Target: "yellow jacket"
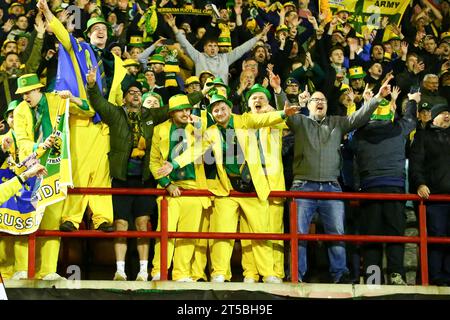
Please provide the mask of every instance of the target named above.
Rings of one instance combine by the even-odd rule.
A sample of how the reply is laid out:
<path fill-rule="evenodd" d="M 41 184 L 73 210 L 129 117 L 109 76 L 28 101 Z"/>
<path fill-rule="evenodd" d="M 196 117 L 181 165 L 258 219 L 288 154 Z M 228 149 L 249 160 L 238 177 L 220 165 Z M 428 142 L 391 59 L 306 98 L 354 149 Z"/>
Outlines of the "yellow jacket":
<path fill-rule="evenodd" d="M 155 127 L 153 132 L 150 159 L 150 169 L 155 179 L 163 178 L 157 174 L 158 169 L 163 165 L 164 161 L 168 159 L 169 155 L 170 141 L 170 132 L 172 124 L 172 120 L 168 120 Z M 208 189 L 206 179 L 203 163 L 194 163 L 196 181 L 190 180 L 172 182 L 183 189 Z M 196 140 L 194 131 L 195 131 L 194 127 L 189 123 L 185 128 L 188 148 L 193 148 Z M 208 208 L 210 205 L 210 201 L 205 197 L 202 202 L 204 208 Z M 194 158 L 189 162 L 185 165 L 194 162 Z M 162 186 L 158 185 L 158 189 Z"/>
<path fill-rule="evenodd" d="M 260 133 L 260 139 L 265 162 L 266 175 L 271 191 L 285 191 L 285 183 L 282 158 L 282 143 L 283 129 L 285 128 L 285 124 L 281 124 L 273 127 L 266 127 L 259 129 Z"/>
<path fill-rule="evenodd" d="M 22 101 L 16 108 L 14 111 L 14 131 L 16 136 L 17 146 L 19 150 L 19 161 L 22 161 L 34 151 L 35 146 L 33 126 L 33 117 L 31 109 L 26 101 Z M 47 101 L 51 123 L 54 127 L 58 110 L 64 110 L 66 100 L 61 98 L 58 94 L 52 93 L 43 93 Z M 71 103 L 69 105 L 69 110 L 70 114 L 87 119 L 93 116 L 96 113 L 91 109 L 84 111 L 75 104 Z"/>
<path fill-rule="evenodd" d="M 121 83 L 127 73 L 126 67 L 123 67 L 123 62 L 121 58 L 113 55 L 115 60 L 114 63 L 114 76 L 110 92 L 108 98 L 109 102 L 118 106 L 122 106 L 123 93 L 121 87 Z M 74 66 L 78 66 L 78 62 L 74 53 L 70 39 L 69 34 L 62 23 L 55 17 L 50 23 L 50 27 L 51 27 L 55 35 L 64 47 L 69 53 Z M 84 87 L 79 68 L 76 68 L 75 72 L 76 72 L 80 95 L 80 98 L 86 99 L 86 91 Z"/>
<path fill-rule="evenodd" d="M 19 181 L 17 177 L 15 177 L 1 184 L 0 185 L 0 205 L 7 201 L 8 200 L 13 196 L 22 188 L 22 184 Z"/>
<path fill-rule="evenodd" d="M 234 127 L 238 141 L 243 151 L 245 160 L 248 164 L 254 186 L 260 200 L 267 200 L 270 192 L 270 187 L 268 181 L 265 177 L 261 162 L 256 133 L 255 129 L 273 126 L 283 122 L 282 113 L 278 111 L 262 114 L 251 114 L 245 113 L 241 115 L 237 115 L 233 114 Z M 219 182 L 215 187 L 211 188 L 211 192 L 218 196 L 227 196 L 232 188 L 225 170 L 223 163 L 222 138 L 221 133 L 216 124 L 206 129 L 203 139 L 201 147 L 189 148 L 187 151 L 173 160 L 182 168 L 194 159 L 199 159 L 211 146 L 213 151 L 219 178 Z"/>

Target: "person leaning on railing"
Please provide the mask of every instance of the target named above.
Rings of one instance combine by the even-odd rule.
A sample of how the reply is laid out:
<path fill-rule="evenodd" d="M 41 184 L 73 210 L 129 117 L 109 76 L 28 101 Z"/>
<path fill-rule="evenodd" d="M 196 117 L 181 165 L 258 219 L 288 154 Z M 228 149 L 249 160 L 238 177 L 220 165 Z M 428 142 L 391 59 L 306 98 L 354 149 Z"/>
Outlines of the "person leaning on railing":
<path fill-rule="evenodd" d="M 309 117 L 299 114 L 287 118 L 287 125 L 294 134 L 295 139 L 293 169 L 294 177 L 291 191 L 311 191 L 342 192 L 341 188 L 337 180 L 340 172 L 341 157 L 339 151 L 343 135 L 367 123 L 371 115 L 383 98 L 390 94 L 391 90 L 389 83 L 391 76 L 384 82 L 376 96 L 366 87 L 364 94 L 367 98 L 367 102 L 357 111 L 348 116 L 326 116 L 328 104 L 324 93 L 317 91 L 311 95 L 306 91 L 300 94 L 299 100 L 300 104 L 306 104 L 310 112 Z M 330 200 L 296 199 L 298 207 L 297 211 L 298 219 L 298 231 L 303 234 L 308 233 L 310 223 L 314 214 L 317 210 L 325 228 L 325 234 L 344 234 L 344 203 L 340 200 Z M 349 272 L 347 268 L 345 247 L 343 243 L 333 243 L 328 250 L 330 261 L 330 272 L 334 283 L 350 283 Z M 299 280 L 302 281 L 307 271 L 306 242 L 300 242 L 299 247 Z"/>

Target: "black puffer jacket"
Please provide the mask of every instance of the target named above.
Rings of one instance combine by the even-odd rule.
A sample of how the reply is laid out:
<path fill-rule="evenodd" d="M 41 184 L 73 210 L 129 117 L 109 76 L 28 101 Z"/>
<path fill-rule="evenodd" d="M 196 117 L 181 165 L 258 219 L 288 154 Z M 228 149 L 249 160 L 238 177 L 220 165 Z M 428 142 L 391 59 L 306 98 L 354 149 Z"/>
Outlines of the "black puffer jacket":
<path fill-rule="evenodd" d="M 428 186 L 432 194 L 450 194 L 450 172 L 449 168 L 450 160 L 450 128 L 444 129 L 430 125 L 426 130 L 417 131 L 411 149 L 409 170 L 410 182 L 415 191 L 417 187 L 423 184 Z"/>

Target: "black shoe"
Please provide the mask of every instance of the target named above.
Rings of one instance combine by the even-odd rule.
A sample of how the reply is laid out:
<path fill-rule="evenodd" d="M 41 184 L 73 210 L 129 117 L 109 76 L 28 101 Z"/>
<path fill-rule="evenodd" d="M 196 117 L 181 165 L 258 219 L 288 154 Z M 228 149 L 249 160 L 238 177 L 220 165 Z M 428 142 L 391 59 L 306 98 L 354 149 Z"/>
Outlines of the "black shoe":
<path fill-rule="evenodd" d="M 339 278 L 340 279 L 334 282 L 337 284 L 353 284 L 354 282 L 354 281 L 351 277 L 349 273 L 345 273 Z"/>
<path fill-rule="evenodd" d="M 96 230 L 102 231 L 105 232 L 112 232 L 114 231 L 114 227 L 113 226 L 108 224 L 107 222 L 104 222 L 98 226 Z"/>
<path fill-rule="evenodd" d="M 68 221 L 66 221 L 60 225 L 59 229 L 60 231 L 69 232 L 76 231 L 77 229 L 72 222 Z"/>

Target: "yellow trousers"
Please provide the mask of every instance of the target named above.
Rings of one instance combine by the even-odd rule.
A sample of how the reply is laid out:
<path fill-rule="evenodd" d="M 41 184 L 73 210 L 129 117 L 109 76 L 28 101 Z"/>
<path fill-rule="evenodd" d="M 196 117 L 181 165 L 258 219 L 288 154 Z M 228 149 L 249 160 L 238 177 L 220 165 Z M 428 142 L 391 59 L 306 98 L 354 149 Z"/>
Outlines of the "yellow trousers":
<path fill-rule="evenodd" d="M 15 271 L 28 271 L 28 246 L 27 237 L 23 236 L 17 236 L 4 238 L 3 244 L 0 248 L 0 262 L 3 251 L 7 254 L 4 267 L 7 275 L 12 275 Z M 60 244 L 60 237 L 38 237 L 36 241 L 36 273 L 35 278 L 40 279 L 46 275 L 57 271 L 57 267 Z M 40 230 L 58 230 L 61 222 L 61 214 L 64 203 L 64 201 L 46 207 L 45 211 L 39 227 Z M 3 270 L 1 270 L 3 276 Z"/>
<path fill-rule="evenodd" d="M 258 199 L 252 198 L 216 197 L 214 202 L 215 208 L 210 219 L 210 228 L 211 232 L 236 232 L 237 228 L 239 213 L 239 209 L 241 209 L 249 225 L 251 232 L 260 233 L 268 232 L 269 218 L 268 205 L 268 201 L 262 201 Z M 231 280 L 231 274 L 229 266 L 234 244 L 234 240 L 217 240 L 210 241 L 212 272 L 212 276 L 220 275 L 224 275 L 226 280 Z M 258 273 L 265 277 L 274 275 L 273 266 L 273 256 L 271 246 L 267 240 L 251 240 L 255 262 Z"/>
<path fill-rule="evenodd" d="M 71 150 L 73 181 L 75 187 L 98 187 L 111 188 L 111 183 L 109 165 L 107 154 L 110 148 L 108 130 L 105 126 L 100 123 L 95 125 L 91 120 L 87 126 L 78 125 L 76 120 L 70 121 L 71 133 Z M 92 212 L 92 218 L 95 229 L 104 222 L 111 224 L 113 220 L 112 195 L 69 195 L 65 202 L 62 218 L 62 222 L 69 221 L 73 223 L 77 228 L 81 222 L 85 211 L 88 205 Z"/>
<path fill-rule="evenodd" d="M 259 276 L 253 252 L 252 244 L 251 240 L 245 240 L 241 240 L 242 252 L 242 264 L 244 277 L 253 279 L 259 282 Z M 284 209 L 283 203 L 276 203 L 272 200 L 269 200 L 269 233 L 284 233 L 283 215 Z M 274 263 L 273 267 L 274 275 L 282 279 L 285 277 L 284 268 L 284 241 L 280 240 L 269 241 L 272 245 L 273 263 Z M 240 233 L 247 233 L 252 232 L 245 216 L 240 218 Z"/>
<path fill-rule="evenodd" d="M 168 197 L 168 231 L 175 231 L 196 232 L 200 231 L 200 225 L 203 209 L 202 198 L 198 197 L 184 197 Z M 176 280 L 184 278 L 191 277 L 191 262 L 193 258 L 196 243 L 196 239 L 183 239 L 169 239 L 167 253 L 167 267 L 169 268 L 173 259 L 172 280 Z M 158 239 L 155 244 L 153 263 L 153 268 L 151 273 L 152 277 L 161 272 L 160 265 L 160 240 Z M 159 209 L 157 230 L 160 231 L 161 217 L 161 198 L 157 200 Z"/>
<path fill-rule="evenodd" d="M 208 280 L 205 271 L 207 265 L 208 259 L 208 239 L 195 239 L 195 246 L 194 255 L 191 264 L 191 275 L 192 279 L 197 280 L 202 279 L 206 281 Z M 201 218 L 200 223 L 199 231 L 204 232 L 209 232 L 210 226 L 210 217 L 212 210 L 215 210 L 212 206 L 206 209 L 203 209 Z"/>

